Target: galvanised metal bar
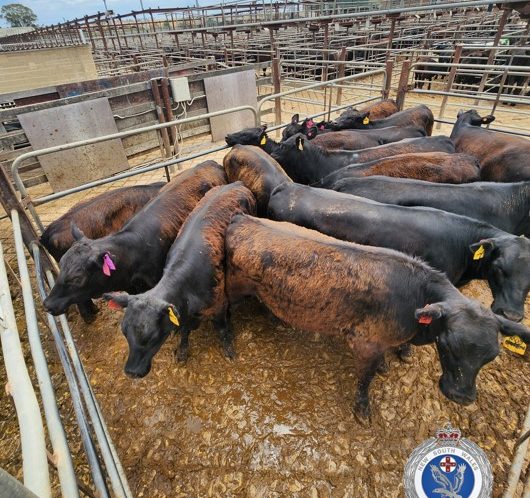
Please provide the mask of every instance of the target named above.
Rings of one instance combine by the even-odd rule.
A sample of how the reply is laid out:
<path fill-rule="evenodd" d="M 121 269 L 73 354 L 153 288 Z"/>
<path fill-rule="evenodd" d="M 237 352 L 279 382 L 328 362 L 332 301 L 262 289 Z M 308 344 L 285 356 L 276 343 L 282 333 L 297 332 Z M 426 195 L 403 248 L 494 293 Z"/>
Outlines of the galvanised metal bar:
<path fill-rule="evenodd" d="M 252 112 L 255 118 L 255 122 L 258 123 L 258 117 L 256 109 L 253 106 L 247 105 L 228 109 L 172 121 L 164 123 L 112 134 L 73 142 L 26 153 L 19 156 L 13 161 L 11 168 L 13 177 L 15 184 L 21 195 L 22 199 L 26 199 L 28 209 L 40 230 L 44 232 L 44 228 L 35 210 L 33 203 L 28 199 L 28 194 L 20 176 L 18 169 L 24 161 L 30 158 L 70 149 L 81 146 L 93 144 L 115 139 L 119 139 L 131 136 L 148 131 L 153 131 L 167 128 L 171 126 L 184 124 L 199 120 L 245 110 Z"/>
<path fill-rule="evenodd" d="M 113 491 L 113 496 L 120 498 L 133 498 L 128 482 L 102 416 L 99 406 L 78 353 L 68 322 L 65 315 L 60 315 L 59 320 L 70 358 L 80 386 L 83 397 L 97 441 L 109 478 Z M 50 287 L 53 287 L 54 283 L 53 275 L 48 271 L 46 274 Z"/>
<path fill-rule="evenodd" d="M 22 452 L 24 485 L 38 496 L 45 498 L 51 496 L 44 428 L 39 405 L 26 366 L 19 336 L 9 288 L 2 244 L 0 243 L 0 337 L 4 362 L 8 381 L 7 389 L 14 402 L 20 429 L 20 436 Z"/>
<path fill-rule="evenodd" d="M 507 487 L 503 496 L 503 498 L 513 498 L 515 494 L 524 462 L 526 457 L 530 441 L 530 438 L 526 438 L 517 448 L 509 473 Z M 530 430 L 530 406 L 529 404 L 521 432 L 522 435 Z M 528 482 L 527 480 L 523 498 L 527 498 L 527 495 L 530 491 L 528 488 Z"/>
<path fill-rule="evenodd" d="M 15 245 L 21 283 L 27 329 L 31 352 L 39 385 L 49 436 L 51 442 L 60 480 L 62 492 L 66 496 L 75 498 L 79 496 L 76 479 L 71 456 L 56 401 L 55 392 L 48 369 L 47 362 L 42 346 L 27 263 L 24 251 L 24 244 L 20 227 L 18 211 L 12 210 L 11 215 L 13 227 Z"/>
<path fill-rule="evenodd" d="M 80 434 L 92 477 L 96 490 L 101 497 L 108 496 L 108 491 L 103 474 L 102 469 L 92 437 L 90 427 L 88 423 L 84 406 L 81 397 L 79 386 L 77 381 L 62 338 L 57 325 L 56 318 L 46 312 L 48 322 L 65 375 L 69 390 L 72 400 L 72 404 Z M 43 302 L 46 297 L 45 285 L 41 263 L 40 250 L 39 246 L 35 242 L 31 246 L 35 265 L 36 279 L 40 297 Z M 69 495 L 62 493 L 67 498 Z"/>

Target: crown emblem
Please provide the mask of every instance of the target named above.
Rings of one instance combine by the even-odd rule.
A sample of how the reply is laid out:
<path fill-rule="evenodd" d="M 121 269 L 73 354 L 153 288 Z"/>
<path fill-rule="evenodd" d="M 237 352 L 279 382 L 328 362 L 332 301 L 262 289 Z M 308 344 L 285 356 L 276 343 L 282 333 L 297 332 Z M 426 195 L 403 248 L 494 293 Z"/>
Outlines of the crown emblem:
<path fill-rule="evenodd" d="M 455 446 L 459 444 L 461 437 L 461 432 L 459 429 L 452 427 L 450 423 L 448 423 L 442 428 L 437 430 L 435 434 L 436 439 L 438 444 L 442 444 L 450 446 Z"/>

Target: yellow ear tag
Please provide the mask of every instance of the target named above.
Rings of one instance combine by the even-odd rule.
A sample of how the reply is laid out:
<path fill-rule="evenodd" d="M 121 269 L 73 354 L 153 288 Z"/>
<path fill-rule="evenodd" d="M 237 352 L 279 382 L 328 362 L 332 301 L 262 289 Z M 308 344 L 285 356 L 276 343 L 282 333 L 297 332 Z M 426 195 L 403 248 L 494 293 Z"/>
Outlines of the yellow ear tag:
<path fill-rule="evenodd" d="M 265 145 L 267 141 L 267 139 L 265 135 L 261 138 L 260 145 Z"/>
<path fill-rule="evenodd" d="M 368 117 L 365 117 L 363 120 L 363 124 L 365 125 L 369 124 L 370 121 Z"/>
<path fill-rule="evenodd" d="M 522 356 L 525 354 L 527 345 L 520 337 L 516 336 L 512 336 L 504 338 L 502 343 L 504 348 L 514 353 Z"/>
<path fill-rule="evenodd" d="M 178 326 L 180 325 L 177 317 L 173 311 L 174 310 L 170 307 L 168 307 L 168 311 L 169 319 L 174 325 Z"/>
<path fill-rule="evenodd" d="M 300 140 L 298 143 L 298 149 L 301 151 L 303 151 L 303 142 Z"/>
<path fill-rule="evenodd" d="M 483 258 L 485 254 L 485 251 L 483 245 L 480 245 L 480 246 L 475 252 L 473 256 L 473 260 L 478 260 Z"/>

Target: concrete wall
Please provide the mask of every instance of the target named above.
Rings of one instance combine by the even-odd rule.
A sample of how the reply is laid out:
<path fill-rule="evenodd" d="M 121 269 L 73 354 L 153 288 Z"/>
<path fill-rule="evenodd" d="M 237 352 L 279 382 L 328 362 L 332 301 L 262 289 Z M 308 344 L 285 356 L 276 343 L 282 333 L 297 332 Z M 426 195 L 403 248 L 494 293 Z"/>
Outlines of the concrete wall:
<path fill-rule="evenodd" d="M 66 83 L 70 83 L 97 78 L 97 72 L 89 45 L 8 52 L 0 52 L 0 94 L 10 92 L 32 89 Z"/>

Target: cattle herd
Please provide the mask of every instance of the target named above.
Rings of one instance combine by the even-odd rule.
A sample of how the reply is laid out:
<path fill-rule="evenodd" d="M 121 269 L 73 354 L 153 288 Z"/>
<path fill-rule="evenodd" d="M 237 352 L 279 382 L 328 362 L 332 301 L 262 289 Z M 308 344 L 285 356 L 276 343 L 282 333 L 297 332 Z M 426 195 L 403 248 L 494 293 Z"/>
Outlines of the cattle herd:
<path fill-rule="evenodd" d="M 48 312 L 58 316 L 75 303 L 86 322 L 92 321 L 97 310 L 91 299 L 103 297 L 111 308 L 125 309 L 121 327 L 130 348 L 124 371 L 133 378 L 148 375 L 155 355 L 172 331 L 182 334 L 176 359 L 186 361 L 189 335 L 204 319 L 211 319 L 227 357 L 235 358 L 230 313 L 231 305 L 250 295 L 259 299 L 276 318 L 297 329 L 343 337 L 354 355 L 358 381 L 353 410 L 361 419 L 369 416 L 369 385 L 390 349 L 404 357 L 411 345 L 436 344 L 442 369 L 439 385 L 445 397 L 465 405 L 476 399 L 476 378 L 481 368 L 499 354 L 499 333 L 530 342 L 530 332 L 522 323 L 525 299 L 530 289 L 530 158 L 530 141 L 481 128 L 495 119 L 472 110 L 459 112 L 451 136 L 432 136 L 433 114 L 423 105 L 399 112 L 393 100 L 385 100 L 362 110 L 349 108 L 335 122 L 317 122 L 294 115 L 278 143 L 267 135 L 266 126 L 242 130 L 225 138 L 231 148 L 221 165 L 209 160 L 181 173 L 168 183 L 116 189 L 79 204 L 47 228 L 40 241 L 60 263 L 60 275 L 43 304 Z M 490 310 L 461 294 L 456 287 L 473 279 L 486 280 L 494 298 Z"/>

